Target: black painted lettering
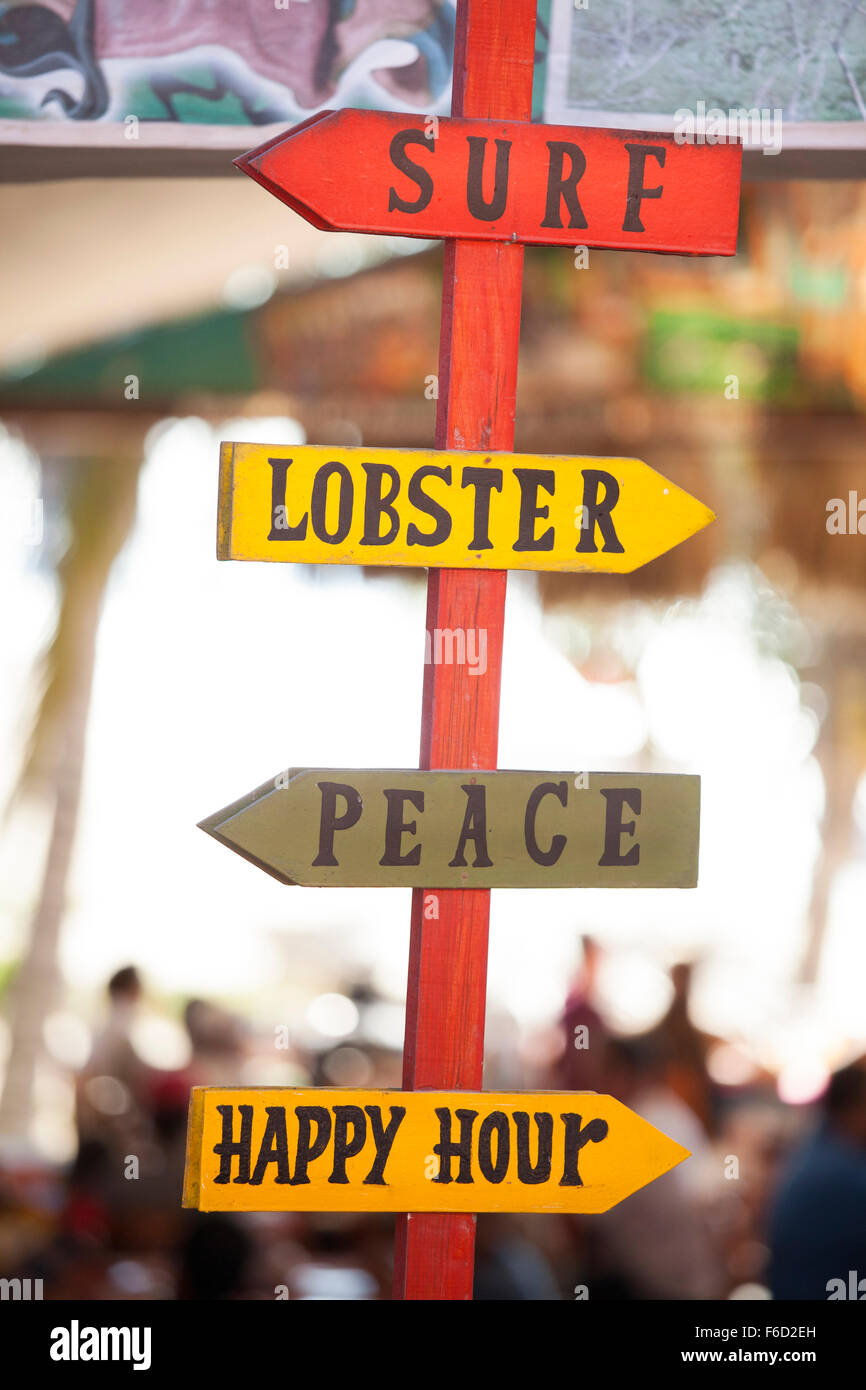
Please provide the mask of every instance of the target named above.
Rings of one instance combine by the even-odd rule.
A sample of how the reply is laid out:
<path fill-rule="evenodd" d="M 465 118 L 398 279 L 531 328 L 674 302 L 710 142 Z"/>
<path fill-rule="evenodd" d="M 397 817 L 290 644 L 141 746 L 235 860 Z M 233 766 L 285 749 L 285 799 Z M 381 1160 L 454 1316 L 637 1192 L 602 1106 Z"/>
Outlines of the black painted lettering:
<path fill-rule="evenodd" d="M 321 467 L 316 473 L 312 489 L 310 513 L 314 532 L 319 539 L 328 544 L 338 544 L 345 540 L 351 526 L 354 488 L 350 472 L 346 466 L 337 462 L 329 462 Z M 333 534 L 327 530 L 326 513 L 329 480 L 333 475 L 339 479 L 339 496 L 337 526 Z"/>
<path fill-rule="evenodd" d="M 524 837 L 527 850 L 531 858 L 537 863 L 544 866 L 551 866 L 558 861 L 566 845 L 566 836 L 561 834 L 554 835 L 549 849 L 545 851 L 540 848 L 536 838 L 535 823 L 540 802 L 545 796 L 552 795 L 558 799 L 562 806 L 567 806 L 568 794 L 568 782 L 564 780 L 558 783 L 544 782 L 534 788 L 528 799 L 525 816 Z"/>
<path fill-rule="evenodd" d="M 625 147 L 629 155 L 629 167 L 626 211 L 622 229 L 631 232 L 642 232 L 646 230 L 641 220 L 641 204 L 644 199 L 660 199 L 664 188 L 660 185 L 648 189 L 644 184 L 646 160 L 650 157 L 656 160 L 660 166 L 664 167 L 666 156 L 666 147 L 658 145 L 626 143 Z"/>
<path fill-rule="evenodd" d="M 250 1179 L 251 1185 L 261 1185 L 268 1167 L 272 1163 L 276 1165 L 275 1183 L 286 1184 L 291 1182 L 289 1166 L 287 1129 L 285 1107 L 266 1106 L 267 1121 L 254 1171 Z"/>
<path fill-rule="evenodd" d="M 407 152 L 407 145 L 419 145 L 429 153 L 432 147 L 422 131 L 415 129 L 401 130 L 393 137 L 389 150 L 391 160 L 395 167 L 417 185 L 419 192 L 415 202 L 405 199 L 392 187 L 389 192 L 388 210 L 415 214 L 422 211 L 430 204 L 434 189 L 433 180 L 428 170 L 411 160 Z"/>
<path fill-rule="evenodd" d="M 486 807 L 486 787 L 482 784 L 461 784 L 461 788 L 467 795 L 467 804 L 459 839 L 455 854 L 448 867 L 466 867 L 465 848 L 468 841 L 472 839 L 475 849 L 475 858 L 473 867 L 492 867 L 492 862 L 488 855 L 487 842 Z"/>
<path fill-rule="evenodd" d="M 439 477 L 449 486 L 452 479 L 451 466 L 440 467 L 435 465 L 425 465 L 414 472 L 410 479 L 408 489 L 408 499 L 411 505 L 424 514 L 430 517 L 436 522 L 435 528 L 432 532 L 424 533 L 412 522 L 407 525 L 407 545 L 435 546 L 441 544 L 450 536 L 452 528 L 452 519 L 446 508 L 423 491 L 422 484 L 428 477 Z"/>
<path fill-rule="evenodd" d="M 349 1180 L 346 1171 L 346 1161 L 360 1153 L 366 1141 L 367 1123 L 364 1111 L 358 1105 L 334 1105 L 333 1152 L 333 1167 L 328 1182 L 332 1184 L 347 1184 Z M 350 1129 L 352 1136 L 349 1140 Z"/>
<path fill-rule="evenodd" d="M 402 852 L 402 838 L 404 834 L 415 835 L 417 831 L 417 821 L 404 821 L 405 802 L 409 802 L 421 813 L 424 809 L 424 793 L 420 791 L 385 788 L 384 793 L 387 803 L 387 810 L 385 832 L 385 851 L 379 862 L 382 866 L 395 867 L 416 865 L 420 863 L 422 846 L 418 844 L 404 854 Z"/>
<path fill-rule="evenodd" d="M 581 1129 L 582 1119 L 580 1114 L 567 1113 L 560 1116 L 565 1125 L 563 1174 L 559 1186 L 583 1186 L 578 1167 L 580 1150 L 587 1144 L 600 1142 L 608 1135 L 608 1123 L 599 1117 L 591 1120 Z"/>
<path fill-rule="evenodd" d="M 606 802 L 604 840 L 604 852 L 598 863 L 603 867 L 636 866 L 639 862 L 640 846 L 636 842 L 624 855 L 621 851 L 621 837 L 625 835 L 634 836 L 636 831 L 636 821 L 623 822 L 623 810 L 626 805 L 638 816 L 641 811 L 641 791 L 637 788 L 601 789 Z"/>
<path fill-rule="evenodd" d="M 510 1157 L 510 1133 L 508 1117 L 503 1111 L 492 1111 L 480 1124 L 478 1138 L 478 1163 L 482 1176 L 491 1183 L 497 1184 L 503 1181 L 507 1173 Z M 494 1161 L 492 1150 L 494 1132 L 496 1136 L 496 1156 Z"/>
<path fill-rule="evenodd" d="M 496 155 L 493 194 L 489 200 L 484 200 L 483 179 L 487 143 L 487 137 L 467 136 L 469 151 L 467 182 L 467 206 L 470 213 L 475 219 L 491 222 L 500 219 L 505 211 L 508 192 L 508 178 L 511 141 L 496 139 Z"/>
<path fill-rule="evenodd" d="M 370 1119 L 372 1134 L 376 1150 L 376 1156 L 368 1174 L 363 1180 L 364 1185 L 385 1185 L 384 1171 L 397 1133 L 406 1113 L 405 1106 L 390 1106 L 390 1120 L 387 1126 L 383 1126 L 381 1110 L 379 1106 L 368 1105 L 364 1108 Z"/>
<path fill-rule="evenodd" d="M 535 537 L 535 525 L 537 520 L 547 518 L 549 514 L 549 505 L 538 506 L 538 491 L 542 488 L 552 496 L 555 491 L 555 474 L 553 470 L 543 470 L 527 468 L 515 468 L 514 473 L 520 485 L 521 493 L 518 533 L 518 539 L 513 546 L 513 551 L 552 551 L 554 543 L 554 529 L 550 526 L 541 537 Z"/>
<path fill-rule="evenodd" d="M 440 1141 L 432 1147 L 434 1153 L 440 1158 L 439 1171 L 433 1181 L 447 1185 L 453 1180 L 462 1184 L 471 1184 L 473 1180 L 471 1163 L 472 1157 L 472 1130 L 479 1111 L 461 1108 L 455 1109 L 454 1114 L 459 1123 L 460 1131 L 459 1141 L 451 1140 L 452 1112 L 448 1107 L 437 1107 L 435 1112 L 440 1123 Z M 459 1159 L 458 1177 L 452 1180 L 451 1167 L 451 1158 Z"/>
<path fill-rule="evenodd" d="M 220 1157 L 220 1167 L 218 1175 L 212 1180 L 217 1184 L 226 1184 L 230 1181 L 237 1183 L 248 1183 L 250 1178 L 252 1135 L 253 1107 L 248 1105 L 237 1106 L 240 1119 L 240 1134 L 237 1142 L 233 1138 L 233 1105 L 220 1105 L 216 1107 L 222 1119 L 222 1135 L 220 1143 L 216 1144 L 213 1151 Z M 238 1158 L 238 1171 L 235 1179 L 231 1178 L 232 1157 Z"/>
<path fill-rule="evenodd" d="M 307 1166 L 324 1153 L 330 1139 L 332 1122 L 329 1110 L 321 1106 L 296 1106 L 295 1111 L 299 1126 L 295 1170 L 294 1175 L 291 1180 L 292 1185 L 309 1184 L 310 1180 L 307 1174 Z M 312 1126 L 315 1122 L 316 1128 L 316 1139 L 312 1139 Z"/>
<path fill-rule="evenodd" d="M 387 545 L 392 544 L 399 532 L 400 520 L 396 510 L 392 505 L 400 490 L 400 477 L 396 469 L 390 465 L 374 463 L 364 463 L 363 468 L 367 476 L 364 513 L 364 530 L 360 545 Z M 388 527 L 386 534 L 381 535 L 380 528 L 382 516 L 387 515 Z M 389 484 L 386 494 L 382 488 L 386 478 Z"/>
<path fill-rule="evenodd" d="M 272 541 L 299 540 L 306 538 L 308 514 L 304 513 L 303 519 L 294 526 L 288 523 L 286 494 L 287 490 L 287 473 L 293 459 L 268 458 L 272 471 L 271 504 L 271 529 L 267 539 Z"/>
<path fill-rule="evenodd" d="M 619 500 L 620 492 L 618 480 L 607 471 L 595 469 L 583 469 L 582 474 L 584 484 L 583 495 L 583 506 L 585 510 L 585 526 L 581 528 L 580 539 L 576 547 L 577 553 L 596 553 L 598 548 L 596 540 L 596 527 L 600 531 L 603 543 L 602 548 L 603 553 L 624 553 L 624 548 L 617 535 L 611 514 Z M 604 486 L 604 494 L 599 499 L 599 488 Z"/>
<path fill-rule="evenodd" d="M 468 548 L 471 552 L 494 548 L 489 536 L 489 519 L 492 490 L 502 492 L 503 480 L 502 470 L 497 468 L 465 467 L 463 471 L 461 488 L 471 487 L 475 488 L 474 507 L 473 536 Z"/>
<path fill-rule="evenodd" d="M 538 1132 L 537 1155 L 535 1165 L 531 1163 L 529 1138 L 530 1120 L 528 1112 L 514 1111 L 513 1115 L 517 1137 L 516 1149 L 517 1153 L 517 1177 L 519 1182 L 528 1185 L 536 1185 L 545 1182 L 550 1178 L 552 1166 L 553 1137 L 553 1116 L 548 1112 L 535 1112 L 534 1117 Z"/>
<path fill-rule="evenodd" d="M 561 204 L 564 199 L 569 216 L 568 227 L 573 228 L 584 228 L 588 225 L 578 200 L 577 185 L 586 170 L 586 158 L 580 147 L 572 142 L 560 141 L 548 141 L 549 161 L 545 219 L 541 225 L 548 228 L 561 228 L 563 224 L 561 217 Z M 564 174 L 564 166 L 566 155 L 570 160 L 569 174 Z"/>
<path fill-rule="evenodd" d="M 321 795 L 320 826 L 318 854 L 313 862 L 313 866 L 339 866 L 334 853 L 334 839 L 336 831 L 349 829 L 357 823 L 360 818 L 363 806 L 362 799 L 356 788 L 349 785 L 326 781 L 317 783 Z M 346 804 L 346 808 L 342 815 L 337 815 L 337 798 L 342 798 Z"/>

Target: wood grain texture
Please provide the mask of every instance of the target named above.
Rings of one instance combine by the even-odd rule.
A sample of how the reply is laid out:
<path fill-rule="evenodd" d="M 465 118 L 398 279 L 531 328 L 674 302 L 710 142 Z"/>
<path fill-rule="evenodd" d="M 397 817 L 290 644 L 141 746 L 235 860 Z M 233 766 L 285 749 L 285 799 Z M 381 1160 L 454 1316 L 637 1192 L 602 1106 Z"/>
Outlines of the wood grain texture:
<path fill-rule="evenodd" d="M 506 771 L 441 771 L 306 768 L 288 770 L 200 823 L 217 840 L 285 883 L 322 887 L 537 888 L 692 888 L 697 884 L 700 779 L 693 775 Z"/>
<path fill-rule="evenodd" d="M 470 1213 L 482 1211 L 603 1212 L 682 1161 L 688 1152 L 613 1097 L 589 1092 L 456 1092 L 267 1087 L 208 1087 L 193 1088 L 188 1142 L 185 1205 L 206 1211 L 407 1212 Z"/>
<path fill-rule="evenodd" d="M 447 242 L 445 250 L 436 447 L 509 450 L 513 447 L 523 262 L 523 248 L 519 244 Z M 439 920 L 424 918 L 424 889 L 413 890 L 403 1081 L 404 1089 L 480 1089 L 482 1081 L 490 893 L 485 890 L 450 890 L 439 893 Z M 497 764 L 499 703 L 506 576 L 505 571 L 432 570 L 428 580 L 427 628 L 484 627 L 488 633 L 488 668 L 484 678 L 472 679 L 466 667 L 425 666 L 420 767 L 494 768 Z M 452 115 L 529 121 L 531 114 L 536 0 L 458 0 Z M 472 1298 L 474 1267 L 474 1219 L 473 1215 L 397 1217 L 394 1297 L 408 1299 L 468 1300 Z"/>
<path fill-rule="evenodd" d="M 191 1091 L 188 1112 L 186 1156 L 184 1173 L 182 1206 L 197 1208 L 201 1189 L 201 1164 L 204 1109 L 203 1088 L 193 1087 Z"/>
<path fill-rule="evenodd" d="M 434 125 L 426 116 L 348 109 L 320 114 L 238 159 L 238 167 L 311 223 L 325 229 L 431 238 L 452 237 L 548 245 L 596 247 L 700 255 L 734 255 L 736 245 L 742 145 L 682 143 L 672 133 L 443 118 Z"/>
<path fill-rule="evenodd" d="M 221 445 L 217 555 L 222 559 L 302 563 L 626 573 L 656 558 L 713 520 L 713 512 L 646 464 L 637 459 L 515 454 L 492 450 L 427 450 L 225 442 Z"/>

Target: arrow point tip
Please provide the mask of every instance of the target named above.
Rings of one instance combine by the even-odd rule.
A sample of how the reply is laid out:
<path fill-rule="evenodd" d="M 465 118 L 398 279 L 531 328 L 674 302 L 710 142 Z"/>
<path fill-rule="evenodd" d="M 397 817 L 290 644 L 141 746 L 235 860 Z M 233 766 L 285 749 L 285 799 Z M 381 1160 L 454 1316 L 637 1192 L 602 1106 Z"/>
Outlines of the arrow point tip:
<path fill-rule="evenodd" d="M 245 152 L 234 158 L 232 162 L 240 171 L 256 180 L 260 180 L 260 159 L 269 146 L 265 145 Z"/>
<path fill-rule="evenodd" d="M 674 1140 L 670 1140 L 671 1149 L 673 1150 L 670 1163 L 667 1171 L 671 1170 L 692 1156 L 692 1152 Z"/>

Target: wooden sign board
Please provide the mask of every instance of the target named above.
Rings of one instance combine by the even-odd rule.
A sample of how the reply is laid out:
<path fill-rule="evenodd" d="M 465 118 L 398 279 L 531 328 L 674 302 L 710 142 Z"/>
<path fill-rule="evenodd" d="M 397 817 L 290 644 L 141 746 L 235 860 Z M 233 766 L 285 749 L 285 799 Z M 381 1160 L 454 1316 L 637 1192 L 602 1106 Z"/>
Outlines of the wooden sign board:
<path fill-rule="evenodd" d="M 217 555 L 221 559 L 454 568 L 629 572 L 669 550 L 713 520 L 713 512 L 640 460 L 466 452 L 222 443 L 220 461 Z"/>
<path fill-rule="evenodd" d="M 313 1089 L 195 1087 L 191 1095 L 183 1205 L 204 1211 L 473 1212 L 602 1212 L 680 1163 L 690 1153 L 615 1099 L 591 1092 L 523 1093 Z"/>
<path fill-rule="evenodd" d="M 323 112 L 235 160 L 237 166 L 319 228 L 430 238 L 460 238 L 681 253 L 733 255 L 736 244 L 742 146 L 738 144 L 679 143 L 673 134 L 530 124 L 526 122 L 430 117 L 349 109 Z"/>
<path fill-rule="evenodd" d="M 387 886 L 441 888 L 692 888 L 697 884 L 698 862 L 700 777 L 690 775 L 553 772 L 290 769 L 199 824 L 209 834 L 284 883 L 317 886 Z"/>

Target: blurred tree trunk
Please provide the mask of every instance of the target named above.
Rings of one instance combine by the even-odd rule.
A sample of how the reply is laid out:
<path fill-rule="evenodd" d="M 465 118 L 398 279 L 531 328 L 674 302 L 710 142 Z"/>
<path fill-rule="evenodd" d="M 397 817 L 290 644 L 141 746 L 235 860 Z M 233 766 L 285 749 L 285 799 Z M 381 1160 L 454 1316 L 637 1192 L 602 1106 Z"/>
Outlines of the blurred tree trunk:
<path fill-rule="evenodd" d="M 134 520 L 140 457 L 67 462 L 66 515 L 70 540 L 57 569 L 60 592 L 57 626 L 45 655 L 43 688 L 16 794 L 37 793 L 49 807 L 50 829 L 42 882 L 24 958 L 12 988 L 11 1046 L 0 1102 L 0 1137 L 26 1144 L 32 1116 L 36 1072 L 43 1045 L 43 1025 L 59 997 L 58 944 L 76 835 L 84 769 L 87 726 L 101 608 L 112 564 L 130 533 Z"/>
<path fill-rule="evenodd" d="M 821 834 L 821 847 L 816 866 L 809 912 L 807 935 L 800 971 L 800 979 L 806 984 L 817 984 L 828 924 L 831 895 L 835 879 L 851 857 L 854 826 L 854 808 L 858 785 L 866 764 L 866 643 L 859 633 L 833 630 L 825 618 L 823 665 L 814 677 L 827 694 L 828 714 L 819 736 L 816 753 L 825 781 L 825 809 Z"/>

